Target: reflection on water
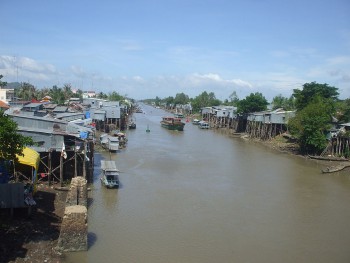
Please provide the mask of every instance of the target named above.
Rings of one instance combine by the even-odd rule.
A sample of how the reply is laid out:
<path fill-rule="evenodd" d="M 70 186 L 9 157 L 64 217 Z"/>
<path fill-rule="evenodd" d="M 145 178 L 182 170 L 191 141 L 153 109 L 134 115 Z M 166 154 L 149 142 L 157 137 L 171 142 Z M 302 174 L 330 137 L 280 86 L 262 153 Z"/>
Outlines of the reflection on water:
<path fill-rule="evenodd" d="M 126 132 L 129 139 L 126 149 L 112 156 L 121 172 L 120 179 L 123 187 L 119 189 L 104 189 L 98 180 L 94 180 L 93 190 L 89 194 L 94 200 L 89 209 L 89 252 L 69 253 L 66 262 L 192 262 L 350 262 L 350 253 L 348 247 L 350 240 L 350 229 L 348 225 L 350 218 L 350 183 L 347 171 L 329 176 L 321 174 L 319 167 L 309 160 L 277 153 L 262 146 L 208 130 L 202 130 L 187 122 L 184 132 L 169 131 L 160 127 L 159 122 L 164 111 L 145 106 L 145 114 L 136 114 L 137 129 Z M 106 152 L 95 156 L 95 173 L 98 178 L 100 158 L 110 159 Z M 147 125 L 152 132 L 146 133 Z"/>

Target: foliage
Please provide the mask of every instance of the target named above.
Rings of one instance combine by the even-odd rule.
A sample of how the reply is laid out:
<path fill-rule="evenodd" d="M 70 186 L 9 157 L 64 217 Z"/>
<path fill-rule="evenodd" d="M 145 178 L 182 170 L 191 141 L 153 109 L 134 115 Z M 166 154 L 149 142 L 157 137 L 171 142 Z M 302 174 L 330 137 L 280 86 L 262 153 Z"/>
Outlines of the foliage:
<path fill-rule="evenodd" d="M 302 110 L 298 111 L 295 117 L 289 120 L 288 126 L 290 131 L 292 135 L 299 139 L 300 148 L 303 153 L 308 153 L 317 154 L 321 153 L 326 146 L 327 142 L 326 135 L 327 130 L 330 128 L 331 116 L 332 111 L 333 113 L 333 107 L 330 102 L 331 98 L 324 98 L 317 96 L 306 106 Z"/>
<path fill-rule="evenodd" d="M 161 102 L 161 100 L 157 95 L 155 99 L 155 104 L 156 106 L 160 106 Z"/>
<path fill-rule="evenodd" d="M 65 95 L 63 90 L 55 85 L 50 89 L 49 93 L 49 95 L 52 99 L 52 103 L 53 102 L 59 105 L 63 105 L 65 101 Z"/>
<path fill-rule="evenodd" d="M 293 90 L 293 96 L 295 97 L 296 101 L 295 100 L 296 108 L 297 110 L 301 110 L 309 104 L 314 98 L 318 96 L 322 98 L 331 99 L 328 101 L 332 103 L 336 101 L 339 94 L 337 91 L 338 89 L 327 84 L 319 84 L 315 82 L 310 82 L 312 83 L 305 83 L 302 90 L 296 89 Z"/>
<path fill-rule="evenodd" d="M 293 96 L 288 97 L 290 98 L 284 97 L 280 94 L 276 96 L 275 96 L 272 101 L 272 105 L 273 105 L 272 109 L 274 110 L 279 108 L 283 108 L 285 110 L 294 110 L 295 108 L 295 100 Z"/>
<path fill-rule="evenodd" d="M 184 94 L 185 93 L 177 93 L 174 100 L 174 104 L 177 105 L 184 105 L 188 103 L 189 101 L 189 96 Z"/>
<path fill-rule="evenodd" d="M 337 109 L 337 117 L 339 121 L 339 122 L 344 123 L 350 122 L 350 100 L 348 97 L 348 99 L 341 101 L 338 102 L 336 107 Z"/>
<path fill-rule="evenodd" d="M 201 108 L 206 107 L 217 106 L 221 104 L 221 101 L 217 99 L 216 98 L 214 93 L 212 92 L 208 93 L 205 91 L 199 95 L 192 100 L 191 102 L 193 109 L 194 112 L 198 112 Z"/>
<path fill-rule="evenodd" d="M 72 98 L 79 98 L 81 102 L 83 99 L 83 91 L 80 89 L 79 88 L 76 92 L 71 95 Z"/>
<path fill-rule="evenodd" d="M 257 93 L 252 93 L 244 99 L 243 99 L 238 103 L 238 107 L 237 111 L 240 113 L 245 113 L 263 111 L 267 109 L 267 107 L 268 103 L 266 99 L 262 94 L 263 93 L 255 92 Z"/>
<path fill-rule="evenodd" d="M 1 80 L 3 77 L 4 76 L 0 74 L 0 83 L 0 87 L 6 87 L 7 86 L 7 82 L 5 82 L 1 81 Z"/>
<path fill-rule="evenodd" d="M 33 145 L 33 141 L 32 138 L 24 136 L 18 133 L 17 132 L 17 124 L 6 115 L 4 113 L 1 109 L 0 112 L 0 157 L 6 160 L 16 160 L 16 154 L 21 155 L 23 150 L 25 146 L 29 145 Z"/>
<path fill-rule="evenodd" d="M 99 92 L 97 95 L 97 98 L 102 99 L 108 99 L 108 95 L 103 92 Z"/>
<path fill-rule="evenodd" d="M 49 95 L 50 90 L 47 88 L 42 88 L 44 89 L 36 90 L 36 92 L 35 97 L 39 100 L 43 99 L 45 96 Z"/>
<path fill-rule="evenodd" d="M 170 96 L 162 100 L 166 105 L 168 107 L 172 105 L 174 105 L 174 97 Z"/>
<path fill-rule="evenodd" d="M 240 101 L 236 92 L 237 91 L 234 91 L 230 94 L 229 99 L 225 99 L 223 103 L 223 105 L 225 105 L 237 107 L 239 103 L 239 101 Z"/>
<path fill-rule="evenodd" d="M 111 92 L 113 93 L 109 93 L 108 98 L 110 101 L 123 101 L 124 99 L 124 97 L 117 92 L 115 91 Z"/>
<path fill-rule="evenodd" d="M 37 90 L 36 89 L 32 84 L 24 82 L 20 87 L 15 89 L 15 96 L 21 99 L 21 100 L 28 101 L 33 100 L 31 99 L 36 99 L 36 94 Z"/>

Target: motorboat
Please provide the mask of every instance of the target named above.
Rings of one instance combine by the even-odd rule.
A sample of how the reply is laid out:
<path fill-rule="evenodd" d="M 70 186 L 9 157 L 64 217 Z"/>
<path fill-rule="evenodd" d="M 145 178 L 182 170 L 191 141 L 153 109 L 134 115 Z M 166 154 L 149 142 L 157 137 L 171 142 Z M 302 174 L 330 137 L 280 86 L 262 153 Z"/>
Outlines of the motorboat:
<path fill-rule="evenodd" d="M 109 161 L 101 160 L 101 175 L 100 179 L 102 184 L 107 188 L 118 188 L 119 186 L 119 170 L 117 169 L 115 161 Z"/>

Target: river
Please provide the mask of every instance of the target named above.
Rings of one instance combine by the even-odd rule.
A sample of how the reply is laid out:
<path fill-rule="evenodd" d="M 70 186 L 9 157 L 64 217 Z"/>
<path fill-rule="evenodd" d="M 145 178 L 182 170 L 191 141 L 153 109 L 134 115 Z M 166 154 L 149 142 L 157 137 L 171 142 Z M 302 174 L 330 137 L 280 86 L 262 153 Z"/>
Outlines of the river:
<path fill-rule="evenodd" d="M 161 116 L 166 114 L 163 110 L 143 105 L 144 113 L 135 113 L 137 129 L 127 131 L 128 143 L 126 148 L 115 154 L 96 153 L 94 182 L 89 194 L 91 201 L 88 210 L 89 248 L 87 252 L 68 253 L 65 262 L 175 263 L 219 263 L 238 262 L 295 263 L 350 262 L 350 185 L 349 172 L 345 171 L 333 174 L 322 174 L 320 165 L 314 161 L 286 154 L 282 154 L 258 144 L 238 138 L 234 138 L 209 130 L 202 130 L 188 122 L 183 132 L 170 131 L 160 127 Z M 100 162 L 102 158 L 115 160 L 121 172 L 120 177 L 121 187 L 117 189 L 106 189 L 101 186 L 99 179 Z M 146 132 L 148 126 L 151 132 Z"/>

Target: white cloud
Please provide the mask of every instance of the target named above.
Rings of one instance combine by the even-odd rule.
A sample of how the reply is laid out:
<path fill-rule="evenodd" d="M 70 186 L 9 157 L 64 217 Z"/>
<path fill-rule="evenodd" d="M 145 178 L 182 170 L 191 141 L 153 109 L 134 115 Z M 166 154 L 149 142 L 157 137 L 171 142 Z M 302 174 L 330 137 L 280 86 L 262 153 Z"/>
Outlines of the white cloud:
<path fill-rule="evenodd" d="M 348 65 L 349 67 L 350 63 L 350 56 L 336 56 L 338 57 L 333 57 L 328 59 L 327 61 L 329 64 L 329 65 L 333 66 Z"/>
<path fill-rule="evenodd" d="M 71 70 L 74 76 L 78 77 L 79 78 L 85 78 L 89 76 L 89 74 L 84 70 L 80 67 L 78 66 L 73 66 L 75 65 L 71 66 Z"/>
<path fill-rule="evenodd" d="M 142 77 L 138 76 L 134 76 L 133 78 L 132 76 L 132 79 L 138 82 L 140 82 L 144 81 Z"/>
<path fill-rule="evenodd" d="M 197 86 L 201 85 L 205 86 L 213 84 L 224 86 L 230 85 L 231 86 L 245 87 L 252 88 L 252 86 L 249 82 L 241 80 L 242 79 L 224 79 L 218 74 L 213 73 L 203 74 L 194 73 L 194 74 L 188 76 L 187 79 L 188 84 L 192 84 L 193 86 Z"/>
<path fill-rule="evenodd" d="M 4 55 L 0 57 L 0 74 L 4 75 L 7 80 L 14 81 L 18 79 L 27 81 L 29 79 L 33 81 L 47 81 L 51 79 L 53 75 L 59 74 L 55 67 L 51 64 L 43 63 L 32 59 L 27 57 L 23 57 L 9 56 Z"/>

